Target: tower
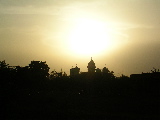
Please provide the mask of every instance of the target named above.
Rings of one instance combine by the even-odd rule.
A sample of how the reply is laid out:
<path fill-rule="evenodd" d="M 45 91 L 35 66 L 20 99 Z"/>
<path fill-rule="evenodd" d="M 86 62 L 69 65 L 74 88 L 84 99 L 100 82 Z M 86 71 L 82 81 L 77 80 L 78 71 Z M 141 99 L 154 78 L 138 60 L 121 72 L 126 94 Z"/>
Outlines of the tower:
<path fill-rule="evenodd" d="M 96 66 L 95 65 L 94 61 L 93 61 L 91 56 L 91 60 L 88 64 L 87 69 L 88 67 L 88 72 L 90 73 L 94 73 L 95 71 Z"/>

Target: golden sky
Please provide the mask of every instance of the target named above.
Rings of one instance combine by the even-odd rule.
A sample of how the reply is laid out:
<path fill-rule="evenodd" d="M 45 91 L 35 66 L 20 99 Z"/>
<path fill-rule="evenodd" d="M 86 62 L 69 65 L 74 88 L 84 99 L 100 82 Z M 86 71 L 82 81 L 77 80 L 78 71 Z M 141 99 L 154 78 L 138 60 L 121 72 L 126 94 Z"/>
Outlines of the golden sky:
<path fill-rule="evenodd" d="M 60 71 L 61 68 L 68 73 L 70 68 L 75 67 L 76 63 L 81 69 L 81 71 L 87 71 L 87 65 L 92 56 L 94 61 L 95 61 L 96 67 L 102 69 L 105 65 L 118 76 L 122 74 L 129 75 L 133 73 L 149 72 L 153 67 L 160 68 L 160 15 L 160 0 L 33 0 L 0 0 L 0 60 L 6 60 L 7 64 L 14 65 L 26 66 L 33 60 L 46 61 L 52 70 Z"/>

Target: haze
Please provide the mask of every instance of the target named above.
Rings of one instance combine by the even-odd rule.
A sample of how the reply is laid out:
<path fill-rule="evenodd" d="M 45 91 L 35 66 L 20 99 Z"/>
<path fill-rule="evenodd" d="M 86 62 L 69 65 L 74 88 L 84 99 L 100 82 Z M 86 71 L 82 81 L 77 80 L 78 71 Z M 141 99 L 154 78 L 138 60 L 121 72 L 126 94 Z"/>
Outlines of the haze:
<path fill-rule="evenodd" d="M 118 76 L 122 74 L 129 75 L 133 73 L 150 72 L 151 69 L 156 68 L 160 68 L 160 25 L 160 0 L 75 0 L 26 0 L 0 0 L 0 61 L 5 59 L 7 63 L 13 66 L 15 65 L 26 66 L 33 60 L 46 61 L 51 70 L 55 70 L 60 71 L 62 69 L 69 74 L 69 69 L 77 64 L 83 72 L 87 71 L 87 65 L 91 57 L 92 57 L 97 67 L 102 69 L 105 65 L 110 70 L 114 71 L 116 76 Z"/>

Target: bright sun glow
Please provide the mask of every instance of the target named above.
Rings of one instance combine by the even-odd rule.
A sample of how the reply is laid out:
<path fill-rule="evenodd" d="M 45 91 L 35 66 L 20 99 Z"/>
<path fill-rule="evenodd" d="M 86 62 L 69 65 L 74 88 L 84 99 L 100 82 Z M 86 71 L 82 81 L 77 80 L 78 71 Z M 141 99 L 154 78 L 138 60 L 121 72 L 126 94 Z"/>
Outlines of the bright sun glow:
<path fill-rule="evenodd" d="M 92 55 L 99 54 L 105 50 L 107 50 L 111 49 L 114 44 L 113 35 L 112 29 L 107 27 L 104 23 L 97 21 L 85 19 L 79 19 L 76 26 L 71 33 L 69 39 L 70 42 L 69 42 L 71 50 L 78 54 L 88 55 Z"/>

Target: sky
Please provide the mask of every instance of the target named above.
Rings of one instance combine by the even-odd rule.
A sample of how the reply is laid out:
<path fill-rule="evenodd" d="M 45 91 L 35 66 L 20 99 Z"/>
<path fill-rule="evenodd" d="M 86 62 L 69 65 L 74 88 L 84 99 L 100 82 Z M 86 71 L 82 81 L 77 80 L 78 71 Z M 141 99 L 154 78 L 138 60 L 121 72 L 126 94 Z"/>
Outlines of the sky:
<path fill-rule="evenodd" d="M 26 66 L 33 60 L 46 61 L 49 66 L 51 71 L 55 70 L 59 73 L 61 69 L 69 74 L 69 69 L 76 66 L 80 67 L 82 72 L 86 72 L 88 63 L 92 56 L 97 68 L 107 67 L 110 71 L 114 71 L 116 76 L 120 76 L 122 74 L 129 76 L 131 74 L 135 74 L 145 72 L 150 72 L 153 68 L 160 69 L 160 0 L 33 0 L 0 0 L 0 61 L 5 60 L 9 65 L 14 66 L 18 65 L 22 66 Z"/>

